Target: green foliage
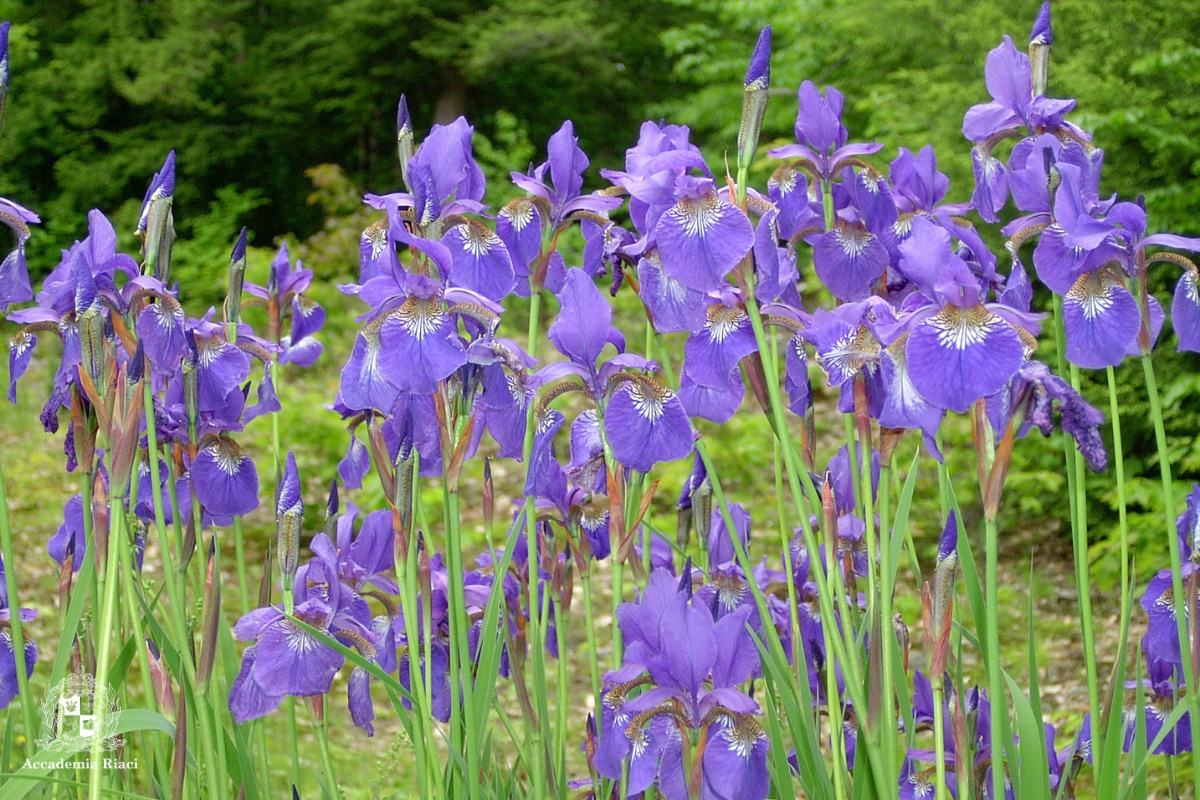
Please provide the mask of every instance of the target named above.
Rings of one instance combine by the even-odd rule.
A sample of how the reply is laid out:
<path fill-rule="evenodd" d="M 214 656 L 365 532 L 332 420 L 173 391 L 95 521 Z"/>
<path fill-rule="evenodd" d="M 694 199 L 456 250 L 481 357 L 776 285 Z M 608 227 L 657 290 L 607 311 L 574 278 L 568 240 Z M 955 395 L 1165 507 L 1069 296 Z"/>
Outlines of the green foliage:
<path fill-rule="evenodd" d="M 544 142 L 566 117 L 574 119 L 586 150 L 613 164 L 635 137 L 646 103 L 678 92 L 670 58 L 658 43 L 658 31 L 692 13 L 664 1 L 615 0 L 602 8 L 584 0 L 419 3 L 414 0 L 195 0 L 150 4 L 121 0 L 68 0 L 40 4 L 0 0 L 0 18 L 11 20 L 11 94 L 0 158 L 0 192 L 38 210 L 50 232 L 31 241 L 31 266 L 43 274 L 53 266 L 59 242 L 82 238 L 88 208 L 113 209 L 130 197 L 140 198 L 150 177 L 172 147 L 179 152 L 179 184 L 174 211 L 181 239 L 206 237 L 192 230 L 214 198 L 246 219 L 227 219 L 224 237 L 231 243 L 242 221 L 265 242 L 293 232 L 305 237 L 319 230 L 323 217 L 319 208 L 296 202 L 308 192 L 307 168 L 338 163 L 356 186 L 381 193 L 398 189 L 394 119 L 398 96 L 406 92 L 419 138 L 433 124 L 464 114 L 506 155 L 491 162 L 497 176 L 541 156 Z M 249 205 L 233 197 L 270 199 Z"/>

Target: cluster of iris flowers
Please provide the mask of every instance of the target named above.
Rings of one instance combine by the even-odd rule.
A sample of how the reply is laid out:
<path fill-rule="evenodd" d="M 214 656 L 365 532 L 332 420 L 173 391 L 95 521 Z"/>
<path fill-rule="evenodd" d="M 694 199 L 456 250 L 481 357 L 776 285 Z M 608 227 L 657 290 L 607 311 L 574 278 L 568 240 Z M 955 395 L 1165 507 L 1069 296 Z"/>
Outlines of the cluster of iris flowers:
<path fill-rule="evenodd" d="M 466 120 L 434 126 L 419 144 L 403 97 L 397 119 L 403 190 L 364 198 L 381 216 L 362 233 L 358 282 L 339 287 L 366 307 L 330 408 L 347 421 L 351 444 L 337 471 L 343 493 L 377 475 L 387 506 L 366 512 L 339 500 L 336 480 L 304 564 L 305 507 L 296 459 L 274 442 L 277 605 L 268 577 L 256 608 L 249 604 L 240 519 L 260 506 L 260 471 L 236 437 L 252 419 L 281 410 L 275 384 L 284 365 L 312 366 L 326 312 L 305 295 L 314 277 L 281 248 L 264 287 L 245 283 L 246 231 L 233 249 L 224 314 L 188 318 L 170 274 L 174 154 L 150 183 L 141 214 L 142 261 L 119 252 L 115 230 L 101 212 L 33 294 L 24 249 L 37 215 L 0 198 L 0 218 L 16 233 L 16 247 L 0 267 L 0 309 L 20 327 L 10 341 L 10 401 L 41 337 L 61 339 L 61 354 L 41 419 L 50 434 L 66 419 L 65 468 L 82 478 L 48 547 L 68 589 L 94 549 L 97 574 L 141 573 L 150 531 L 178 533 L 159 547 L 183 576 L 205 532 L 209 537 L 199 630 L 144 629 L 158 702 L 172 694 L 155 638 L 201 634 L 189 675 L 207 683 L 219 649 L 221 529 L 233 527 L 243 613 L 232 633 L 248 643 L 229 683 L 228 713 L 239 726 L 272 713 L 289 698 L 311 698 L 316 720 L 342 672 L 352 722 L 373 735 L 373 686 L 384 678 L 417 737 L 449 722 L 465 760 L 477 759 L 478 714 L 497 677 L 512 679 L 537 751 L 525 768 L 534 782 L 561 789 L 564 731 L 548 744 L 545 698 L 530 696 L 525 682 L 562 653 L 576 580 L 582 580 L 594 695 L 583 744 L 589 775 L 569 785 L 589 795 L 763 800 L 795 779 L 809 792 L 866 770 L 906 798 L 1012 795 L 1038 749 L 1044 784 L 1056 792 L 1094 758 L 1095 702 L 1072 743 L 1058 752 L 1050 725 L 1035 747 L 993 712 L 993 698 L 1006 694 L 993 651 L 987 687 L 966 685 L 948 669 L 961 519 L 947 503 L 933 586 L 926 585 L 924 667 L 908 675 L 908 626 L 891 611 L 902 524 L 888 500 L 893 452 L 906 430 L 940 463 L 943 418 L 969 412 L 979 453 L 981 498 L 991 537 L 1014 440 L 1034 429 L 1070 435 L 1069 463 L 1105 471 L 1104 418 L 1061 373 L 1034 358 L 1043 324 L 1021 248 L 1033 239 L 1033 274 L 1053 295 L 1061 359 L 1075 368 L 1105 369 L 1150 352 L 1168 315 L 1147 289 L 1147 270 L 1160 262 L 1182 269 L 1170 314 L 1180 350 L 1200 351 L 1200 300 L 1196 265 L 1176 251 L 1200 251 L 1200 239 L 1148 233 L 1144 205 L 1099 195 L 1103 151 L 1067 117 L 1076 103 L 1044 96 L 1052 35 L 1047 2 L 1022 54 L 1008 37 L 988 55 L 985 80 L 993 99 L 966 112 L 976 183 L 970 204 L 943 203 L 949 187 L 931 149 L 901 150 L 885 171 L 871 160 L 882 144 L 850 142 L 838 90 L 802 83 L 794 144 L 770 151 L 779 164 L 762 192 L 745 184 L 770 81 L 770 27 L 763 31 L 747 72 L 737 180 L 714 173 L 684 126 L 647 122 L 606 189 L 584 192 L 588 161 L 568 120 L 548 142 L 546 162 L 511 177 L 523 193 L 492 214 Z M 1148 677 L 1125 685 L 1148 696 L 1120 717 L 1123 746 L 1169 755 L 1190 752 L 1195 715 L 1175 707 L 1193 673 L 1187 640 L 1200 560 L 1200 487 L 1179 520 L 1175 568 L 1154 576 L 1141 603 L 1150 617 L 1142 648 Z M 746 386 L 773 425 L 798 523 L 772 548 L 751 533 L 751 513 L 726 498 L 697 420 L 721 424 L 747 409 Z M 483 499 L 490 549 L 465 566 L 457 515 L 461 474 L 488 434 L 496 457 L 523 461 L 524 482 L 504 544 L 491 543 L 493 492 L 488 462 Z M 685 458 L 694 466 L 679 496 L 679 539 L 669 542 L 648 521 L 655 466 Z M 847 443 L 818 471 L 812 358 L 847 419 Z M 600 674 L 590 578 L 607 561 L 615 595 L 611 669 Z M 646 313 L 646 353 L 615 325 L 607 294 L 635 293 Z M 1021 214 L 1003 227 L 1011 266 L 1006 274 L 967 214 L 995 223 L 1009 200 Z M 113 619 L 107 595 L 97 611 L 102 625 L 75 657 L 106 673 Z M 0 708 L 19 694 L 13 625 L 0 626 Z M 419 486 L 432 479 L 444 485 L 445 533 L 425 526 Z M 523 343 L 502 334 L 513 296 L 529 298 L 531 324 Z M 265 336 L 242 321 L 243 294 L 268 310 Z M 975 609 L 981 646 L 994 647 L 995 622 Z M 781 735 L 781 696 L 804 712 L 788 720 L 791 748 Z M 584 244 L 576 260 L 558 245 L 575 225 Z M 168 602 L 186 605 L 187 581 L 168 578 Z M 34 612 L 10 608 L 7 590 L 0 597 L 0 624 Z M 558 304 L 540 351 L 542 302 Z M 664 335 L 684 338 L 678 372 Z M 33 674 L 38 649 L 25 641 L 25 676 Z M 628 571 L 638 585 L 631 601 L 623 584 Z M 1015 139 L 1006 162 L 996 146 Z"/>

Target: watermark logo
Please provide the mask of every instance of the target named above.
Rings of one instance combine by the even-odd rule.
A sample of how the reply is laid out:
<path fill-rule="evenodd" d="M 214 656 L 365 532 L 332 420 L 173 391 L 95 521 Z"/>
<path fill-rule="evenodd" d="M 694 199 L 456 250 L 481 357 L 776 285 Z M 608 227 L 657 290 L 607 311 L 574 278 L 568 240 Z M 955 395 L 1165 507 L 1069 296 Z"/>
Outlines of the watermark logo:
<path fill-rule="evenodd" d="M 43 751 L 69 753 L 85 750 L 116 751 L 122 744 L 122 738 L 117 732 L 120 710 L 116 694 L 108 686 L 97 686 L 93 676 L 79 670 L 65 678 L 47 692 L 41 706 L 41 736 L 36 742 Z"/>

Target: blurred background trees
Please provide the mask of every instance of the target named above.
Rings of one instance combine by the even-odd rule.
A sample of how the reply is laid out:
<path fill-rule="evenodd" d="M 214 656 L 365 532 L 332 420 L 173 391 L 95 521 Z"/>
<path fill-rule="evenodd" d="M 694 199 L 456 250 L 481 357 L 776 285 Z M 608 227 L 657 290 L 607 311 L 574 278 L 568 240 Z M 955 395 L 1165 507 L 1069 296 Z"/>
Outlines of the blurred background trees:
<path fill-rule="evenodd" d="M 883 170 L 900 147 L 936 146 L 941 169 L 951 177 L 950 200 L 966 200 L 971 193 L 970 148 L 960 134 L 965 109 L 988 98 L 982 79 L 985 57 L 1006 32 L 1023 48 L 1038 0 L 602 0 L 441 0 L 0 0 L 0 18 L 12 20 L 11 95 L 0 145 L 0 193 L 39 211 L 45 222 L 29 245 L 35 280 L 55 265 L 59 249 L 85 234 L 86 210 L 97 206 L 113 216 L 127 251 L 137 248 L 131 233 L 147 181 L 171 147 L 179 151 L 177 267 L 192 287 L 210 282 L 218 299 L 230 244 L 242 224 L 261 248 L 290 238 L 326 280 L 355 270 L 356 241 L 365 217 L 358 196 L 398 189 L 394 123 L 397 98 L 406 92 L 419 139 L 431 124 L 465 114 L 477 128 L 476 150 L 493 185 L 489 202 L 507 199 L 498 178 L 544 158 L 545 139 L 570 117 L 594 167 L 619 167 L 643 119 L 660 117 L 689 125 L 716 170 L 736 137 L 744 63 L 762 24 L 774 25 L 773 93 L 754 177 L 760 186 L 774 166 L 765 151 L 792 137 L 796 89 L 804 78 L 836 86 L 846 95 L 851 138 L 886 143 L 875 163 Z M 1102 190 L 1130 199 L 1145 193 L 1152 229 L 1200 236 L 1200 0 L 1055 0 L 1050 95 L 1079 99 L 1078 121 L 1108 153 Z M 1200 475 L 1200 364 L 1160 347 L 1181 476 Z M 1133 370 L 1123 370 L 1129 383 L 1126 428 L 1135 478 L 1131 491 L 1152 506 L 1154 466 L 1136 459 L 1154 450 Z M 1062 477 L 1030 456 L 1012 480 L 1027 483 L 1015 512 L 1036 515 L 1062 500 Z M 1153 289 L 1165 300 L 1173 281 L 1165 275 Z"/>

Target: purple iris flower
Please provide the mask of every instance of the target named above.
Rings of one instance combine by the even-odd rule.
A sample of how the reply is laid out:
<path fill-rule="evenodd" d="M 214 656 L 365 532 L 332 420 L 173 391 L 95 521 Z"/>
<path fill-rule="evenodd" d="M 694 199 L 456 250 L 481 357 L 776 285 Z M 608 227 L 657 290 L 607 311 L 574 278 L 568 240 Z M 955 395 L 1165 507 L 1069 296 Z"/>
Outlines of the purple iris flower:
<path fill-rule="evenodd" d="M 1200 238 L 1185 237 L 1167 233 L 1146 235 L 1147 222 L 1144 208 L 1140 200 L 1136 203 L 1118 203 L 1112 207 L 1107 219 L 1119 226 L 1114 235 L 1121 243 L 1123 251 L 1122 259 L 1128 272 L 1136 276 L 1147 268 L 1148 262 L 1156 260 L 1168 260 L 1182 267 L 1182 274 L 1175 291 L 1172 307 L 1172 319 L 1181 351 L 1200 351 L 1200 294 L 1197 290 L 1197 271 L 1193 262 L 1173 254 L 1148 254 L 1146 249 L 1152 246 L 1165 247 L 1192 252 L 1200 252 Z M 1156 338 L 1155 325 L 1156 301 L 1149 295 L 1151 339 Z"/>
<path fill-rule="evenodd" d="M 379 529 L 391 524 L 365 524 L 353 543 L 347 542 L 353 515 L 340 531 L 338 548 L 324 533 L 314 536 L 311 547 L 314 557 L 297 571 L 295 578 L 295 617 L 355 648 L 388 671 L 395 669 L 395 646 L 390 619 L 373 619 L 360 591 L 368 589 L 368 583 L 380 586 L 375 571 L 379 569 L 379 550 L 391 547 Z M 342 656 L 287 619 L 280 606 L 256 609 L 245 616 L 233 627 L 236 638 L 255 642 L 243 653 L 242 667 L 230 691 L 230 709 L 238 723 L 266 715 L 279 706 L 285 696 L 309 696 L 328 693 L 335 675 L 345 662 Z M 352 718 L 370 731 L 370 686 L 352 674 L 350 682 L 350 701 Z M 385 581 L 384 590 L 391 590 L 394 584 Z"/>
<path fill-rule="evenodd" d="M 452 227 L 444 234 L 441 241 L 449 249 L 452 260 L 452 265 L 448 279 L 448 285 L 474 291 L 491 300 L 499 302 L 512 292 L 516 285 L 516 275 L 509 248 L 491 228 L 476 220 L 468 220 Z"/>
<path fill-rule="evenodd" d="M 1059 424 L 1062 430 L 1074 438 L 1079 452 L 1093 472 L 1103 472 L 1107 466 L 1107 455 L 1099 428 L 1104 424 L 1104 415 L 1089 404 L 1063 379 L 1053 374 L 1045 364 L 1037 361 L 1028 361 L 1021 366 L 1011 382 L 999 392 L 987 398 L 987 411 L 990 423 L 997 434 L 1002 436 L 1013 414 L 1023 413 L 1023 420 L 1017 433 L 1021 438 L 1035 426 L 1047 437 L 1054 431 L 1054 409 L 1060 412 Z"/>
<path fill-rule="evenodd" d="M 196 496 L 207 511 L 215 517 L 223 518 L 246 514 L 258 507 L 259 480 L 257 470 L 253 461 L 234 440 L 222 434 L 209 434 L 201 441 L 199 450 L 189 472 Z"/>
<path fill-rule="evenodd" d="M 449 576 L 442 554 L 436 554 L 428 561 L 431 594 L 419 593 L 413 621 L 407 621 L 403 613 L 396 617 L 393 627 L 397 644 L 408 647 L 399 661 L 399 680 L 403 686 L 411 691 L 412 679 L 421 680 L 429 669 L 433 693 L 431 714 L 439 721 L 449 721 L 451 714 L 451 685 L 449 675 L 450 635 L 449 602 Z M 473 657 L 477 657 L 481 646 L 482 617 L 493 590 L 503 591 L 500 625 L 510 625 L 510 630 L 515 634 L 515 624 L 508 618 L 515 607 L 520 588 L 511 576 L 506 577 L 498 590 L 493 577 L 476 569 L 464 573 L 463 578 L 467 616 L 474 621 L 468 633 L 468 641 Z M 425 652 L 426 612 L 430 617 L 430 651 Z M 506 648 L 501 657 L 501 675 L 507 675 L 509 657 Z M 479 561 L 490 565 L 490 559 L 484 556 Z M 517 551 L 514 551 L 513 562 L 517 562 Z"/>
<path fill-rule="evenodd" d="M 537 362 L 514 341 L 500 337 L 474 341 L 468 348 L 467 355 L 469 362 L 480 365 L 482 392 L 479 396 L 483 423 L 500 448 L 498 454 L 502 457 L 522 458 L 527 410 L 544 378 L 531 372 Z"/>
<path fill-rule="evenodd" d="M 950 234 L 935 223 L 920 217 L 913 219 L 913 233 L 900 245 L 902 272 L 920 288 L 920 295 L 912 296 L 899 323 L 886 332 L 886 344 L 890 344 L 907 331 L 908 339 L 904 349 L 905 364 L 914 388 L 935 407 L 956 412 L 965 412 L 976 399 L 999 392 L 1013 377 L 1026 359 L 1026 344 L 1020 332 L 1036 333 L 1036 317 L 996 304 L 984 304 L 979 283 L 965 262 L 951 250 Z"/>
<path fill-rule="evenodd" d="M 433 223 L 453 214 L 466 212 L 477 213 L 485 208 L 481 203 L 486 187 L 485 177 L 473 157 L 472 145 L 473 129 L 464 118 L 460 117 L 448 125 L 434 125 L 408 164 L 407 179 L 413 190 L 411 194 L 399 193 L 392 195 L 400 206 L 412 209 L 417 227 L 424 229 Z M 368 194 L 366 201 L 377 208 L 383 208 L 380 198 Z"/>
<path fill-rule="evenodd" d="M 573 212 L 581 211 L 602 215 L 622 204 L 620 198 L 591 194 L 581 195 L 584 174 L 590 163 L 586 155 L 580 147 L 571 121 L 567 120 L 548 141 L 548 160 L 527 174 L 513 172 L 511 176 L 514 183 L 534 196 L 543 200 L 549 205 L 550 213 L 547 223 L 556 230 Z M 549 183 L 545 180 L 549 171 Z"/>
<path fill-rule="evenodd" d="M 608 344 L 612 344 L 620 355 L 625 350 L 625 338 L 612 323 L 612 311 L 609 303 L 586 272 L 580 268 L 567 271 L 563 289 L 557 294 L 561 310 L 546 334 L 557 349 L 585 371 L 586 379 L 595 390 L 599 385 L 600 373 L 597 366 L 601 354 Z"/>
<path fill-rule="evenodd" d="M 1176 617 L 1185 602 L 1175 596 L 1171 570 L 1160 570 L 1149 582 L 1141 603 L 1149 618 L 1147 630 L 1141 643 L 1148 661 L 1159 660 L 1179 667 L 1183 666 L 1183 654 L 1178 636 Z M 1179 538 L 1181 556 L 1184 561 L 1181 571 L 1185 586 L 1199 567 L 1195 557 L 1200 545 L 1200 485 L 1194 485 L 1187 498 L 1187 509 L 1177 520 L 1177 534 Z M 1192 618 L 1187 608 L 1183 608 L 1185 618 Z"/>
<path fill-rule="evenodd" d="M 706 323 L 706 294 L 666 275 L 658 249 L 653 247 L 642 255 L 637 264 L 637 274 L 640 285 L 640 297 L 656 330 L 662 333 L 689 332 L 700 330 Z"/>
<path fill-rule="evenodd" d="M 1089 138 L 1085 132 L 1062 118 L 1075 107 L 1075 101 L 1046 98 L 1040 94 L 1035 95 L 1031 65 L 1028 56 L 1018 51 L 1010 37 L 1005 35 L 1003 43 L 989 53 L 985 69 L 985 83 L 993 99 L 990 103 L 976 105 L 969 109 L 964 119 L 963 132 L 967 139 L 976 143 L 972 155 L 976 184 L 972 205 L 985 221 L 996 222 L 998 212 L 1007 201 L 1009 189 L 1008 173 L 1003 163 L 991 154 L 996 143 L 1005 138 L 1046 131 L 1057 132 L 1078 142 L 1086 142 Z"/>
<path fill-rule="evenodd" d="M 689 142 L 690 132 L 687 126 L 667 125 L 647 121 L 642 124 L 637 144 L 626 151 L 625 171 L 600 170 L 603 177 L 630 192 L 630 215 L 636 230 L 643 236 L 650 235 L 662 212 L 674 203 L 674 185 L 677 179 L 693 166 L 710 175 L 697 147 Z"/>
<path fill-rule="evenodd" d="M 10 228 L 16 236 L 16 246 L 0 263 L 0 311 L 5 311 L 10 305 L 28 301 L 34 297 L 26 266 L 25 245 L 31 234 L 28 224 L 41 222 L 38 215 L 18 204 L 5 198 L 0 198 L 0 221 Z M 0 110 L 3 104 L 0 100 Z"/>
<path fill-rule="evenodd" d="M 898 800 L 929 800 L 935 796 L 937 785 L 936 765 L 920 769 L 920 763 L 932 763 L 936 758 L 931 753 L 926 759 L 921 751 L 910 751 L 905 757 L 900 776 Z M 950 780 L 947 787 L 951 797 L 957 798 L 957 788 L 956 781 Z"/>
<path fill-rule="evenodd" d="M 17 672 L 18 667 L 13 636 L 10 623 L 13 611 L 8 605 L 8 597 L 4 563 L 0 559 L 0 710 L 6 709 L 19 693 L 19 686 Z M 37 643 L 30 637 L 28 627 L 24 627 L 22 631 L 25 639 L 23 658 L 27 678 L 32 677 L 37 657 Z M 37 616 L 37 610 L 22 608 L 18 610 L 20 621 L 25 624 L 33 622 Z"/>
<path fill-rule="evenodd" d="M 1181 665 L 1150 657 L 1147 662 L 1148 680 L 1127 683 L 1126 688 L 1149 690 L 1145 710 L 1145 728 L 1146 742 L 1151 743 L 1159 735 L 1175 707 L 1182 685 L 1183 671 Z M 1178 755 L 1192 752 L 1193 748 L 1190 724 L 1190 712 L 1186 711 L 1153 752 L 1159 755 Z M 1133 748 L 1135 731 L 1132 723 L 1127 723 L 1124 751 L 1128 752 Z"/>
<path fill-rule="evenodd" d="M 245 283 L 245 291 L 249 294 L 264 300 L 270 300 L 273 296 L 282 304 L 286 303 L 295 295 L 303 294 L 311 285 L 313 277 L 312 270 L 304 268 L 301 261 L 297 261 L 293 264 L 288 247 L 283 243 L 271 263 L 266 286 L 250 283 Z"/>
<path fill-rule="evenodd" d="M 965 214 L 969 204 L 955 204 L 939 205 L 949 189 L 949 178 L 937 169 L 936 155 L 931 145 L 927 145 L 915 154 L 905 148 L 900 148 L 898 156 L 890 164 L 889 171 L 892 193 L 900 219 L 897 223 L 897 232 L 908 224 L 904 217 L 920 213 L 936 216 L 943 210 L 955 214 Z"/>
<path fill-rule="evenodd" d="M 83 503 L 81 494 L 74 494 L 65 504 L 63 510 L 63 521 L 55 534 L 49 540 L 47 548 L 49 554 L 58 564 L 63 565 L 69 551 L 73 553 L 72 560 L 72 570 L 77 573 L 82 567 L 87 550 L 87 542 L 85 536 Z"/>
<path fill-rule="evenodd" d="M 898 212 L 886 180 L 865 170 L 856 174 L 848 166 L 843 172 L 843 179 L 835 196 L 844 195 L 844 201 L 837 211 L 833 229 L 816 237 L 813 243 L 813 262 L 817 275 L 835 297 L 846 302 L 864 299 L 871 293 L 875 283 L 885 274 L 890 261 L 889 245 L 894 241 Z"/>
<path fill-rule="evenodd" d="M 812 82 L 805 80 L 798 91 L 799 110 L 795 126 L 795 134 L 800 143 L 773 150 L 769 153 L 773 158 L 787 159 L 798 158 L 823 181 L 829 181 L 852 159 L 877 152 L 884 146 L 876 143 L 858 143 L 846 144 L 848 133 L 841 120 L 844 99 L 842 94 L 833 87 L 827 87 L 823 96 Z"/>
<path fill-rule="evenodd" d="M 1034 264 L 1040 279 L 1053 291 L 1062 295 L 1070 292 L 1081 275 L 1096 269 L 1111 260 L 1120 258 L 1121 252 L 1114 234 L 1117 226 L 1111 221 L 1097 218 L 1092 214 L 1098 210 L 1085 192 L 1085 174 L 1073 164 L 1062 163 L 1055 166 L 1062 182 L 1054 194 L 1052 206 L 1052 223 L 1041 235 L 1034 253 Z"/>
<path fill-rule="evenodd" d="M 639 373 L 623 372 L 610 383 L 615 384 L 605 412 L 604 426 L 614 457 L 628 468 L 648 473 L 655 463 L 680 459 L 691 454 L 694 444 L 694 434 L 685 408 L 677 395 L 650 377 Z"/>
<path fill-rule="evenodd" d="M 1029 131 L 1067 129 L 1081 138 L 1086 137 L 1081 130 L 1062 119 L 1062 115 L 1072 110 L 1076 103 L 1072 99 L 1060 100 L 1034 95 L 1029 57 L 1018 50 L 1009 36 L 1005 35 L 1001 44 L 989 53 L 985 69 L 985 83 L 992 98 L 991 102 L 973 106 L 966 114 L 963 125 L 964 136 L 972 142 L 985 142 L 991 137 L 1015 127 L 1022 127 Z"/>
<path fill-rule="evenodd" d="M 664 275 L 685 286 L 704 292 L 720 288 L 727 276 L 755 243 L 753 227 L 743 211 L 729 201 L 724 190 L 719 191 L 710 171 L 697 150 L 686 142 L 686 137 L 672 136 L 660 129 L 643 127 L 644 150 L 641 143 L 627 154 L 627 173 L 605 172 L 606 177 L 626 189 L 631 196 L 631 211 L 636 226 L 643 234 L 642 240 L 626 249 L 631 256 L 639 256 L 656 246 Z M 700 176 L 691 175 L 692 170 L 700 170 Z"/>
<path fill-rule="evenodd" d="M 691 753 L 699 762 L 700 798 L 765 798 L 769 788 L 766 760 L 769 741 L 757 719 L 758 705 L 736 687 L 751 677 L 758 665 L 758 655 L 748 631 L 749 607 L 744 607 L 716 621 L 706 607 L 693 603 L 676 578 L 664 570 L 655 570 L 639 603 L 621 605 L 617 616 L 628 645 L 622 669 L 606 675 L 602 706 L 600 740 L 595 762 L 600 775 L 619 780 L 623 762 L 628 759 L 629 797 L 641 792 L 657 781 L 659 791 L 670 800 L 688 799 L 690 777 L 684 774 L 684 747 L 694 748 L 699 732 L 707 731 L 705 748 Z M 631 699 L 631 690 L 644 685 L 653 687 Z"/>
<path fill-rule="evenodd" d="M 839 410 L 843 413 L 853 413 L 855 399 L 854 381 L 860 376 L 865 382 L 872 416 L 877 417 L 883 407 L 884 389 L 880 367 L 882 347 L 878 324 L 892 320 L 892 308 L 881 298 L 873 296 L 861 301 L 842 304 L 831 310 L 818 309 L 811 319 L 811 323 L 798 335 L 814 346 L 818 362 L 825 370 L 830 386 L 840 388 Z"/>
<path fill-rule="evenodd" d="M 680 397 L 688 414 L 720 422 L 728 421 L 740 404 L 745 390 L 738 369 L 741 359 L 759 350 L 738 290 L 729 287 L 711 300 L 707 308 L 703 327 L 691 334 L 685 344 L 683 374 L 680 387 Z"/>
<path fill-rule="evenodd" d="M 753 228 L 744 213 L 719 195 L 711 178 L 692 178 L 685 175 L 676 181 L 676 203 L 661 216 L 654 232 L 665 274 L 685 285 L 705 291 L 721 288 L 728 274 L 753 245 Z"/>
<path fill-rule="evenodd" d="M 271 319 L 271 339 L 279 338 L 279 363 L 293 363 L 301 367 L 312 366 L 323 352 L 323 345 L 313 337 L 323 326 L 326 316 L 322 307 L 303 294 L 312 284 L 313 272 L 297 260 L 293 265 L 286 243 L 281 245 L 271 264 L 266 286 L 250 283 L 245 284 L 245 292 L 266 301 Z M 291 320 L 290 333 L 284 334 L 279 328 L 288 315 L 289 308 Z M 239 240 L 239 247 L 244 249 L 244 240 Z"/>
<path fill-rule="evenodd" d="M 604 428 L 615 457 L 628 468 L 646 473 L 654 463 L 682 458 L 692 452 L 693 433 L 686 411 L 678 396 L 641 370 L 652 370 L 656 365 L 639 356 L 624 353 L 624 338 L 611 323 L 612 313 L 607 301 L 584 269 L 570 269 L 559 296 L 560 313 L 547 334 L 556 348 L 571 359 L 571 364 L 553 368 L 549 372 L 561 375 L 573 373 L 582 378 L 589 395 L 604 405 Z M 561 414 L 551 410 L 540 421 L 535 443 L 542 442 L 543 468 L 532 470 L 548 480 L 558 468 L 547 448 L 558 426 L 562 424 Z M 618 349 L 618 355 L 599 365 L 599 358 L 609 343 Z"/>
<path fill-rule="evenodd" d="M 385 412 L 391 410 L 400 392 L 422 395 L 432 394 L 441 380 L 449 376 L 466 362 L 465 348 L 457 332 L 456 317 L 449 312 L 445 304 L 455 290 L 445 291 L 441 284 L 429 277 L 414 275 L 405 280 L 399 305 L 370 321 L 358 334 L 350 359 L 342 370 L 340 398 L 350 409 L 359 410 L 374 408 Z M 424 246 L 442 253 L 446 248 L 435 242 L 426 242 Z"/>

